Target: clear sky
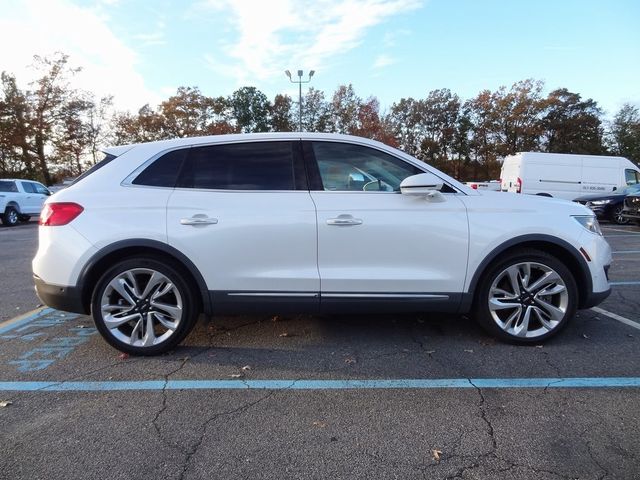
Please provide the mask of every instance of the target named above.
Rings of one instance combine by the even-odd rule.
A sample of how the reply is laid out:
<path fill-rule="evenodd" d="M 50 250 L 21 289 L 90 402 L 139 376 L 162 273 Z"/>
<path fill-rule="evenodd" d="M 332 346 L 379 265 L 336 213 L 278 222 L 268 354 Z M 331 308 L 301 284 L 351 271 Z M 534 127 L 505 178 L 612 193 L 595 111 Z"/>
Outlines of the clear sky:
<path fill-rule="evenodd" d="M 207 96 L 227 95 L 244 84 L 255 86 L 272 98 L 278 92 L 297 96 L 297 87 L 288 83 L 283 70 L 316 69 L 311 85 L 330 94 L 340 84 L 352 83 L 360 96 L 377 95 L 384 109 L 404 96 L 423 97 L 432 89 L 449 88 L 466 100 L 484 89 L 495 89 L 530 77 L 546 81 L 546 91 L 562 86 L 596 100 L 610 116 L 625 102 L 640 104 L 640 0 L 357 0 L 341 1 L 271 0 L 153 0 L 0 0 L 0 69 L 15 73 L 24 86 L 34 73 L 26 67 L 34 54 L 46 55 L 59 50 L 71 55 L 71 64 L 85 68 L 75 81 L 80 86 L 99 94 L 112 93 L 119 109 L 136 109 L 148 102 L 154 105 L 174 92 L 178 86 L 198 86 Z"/>

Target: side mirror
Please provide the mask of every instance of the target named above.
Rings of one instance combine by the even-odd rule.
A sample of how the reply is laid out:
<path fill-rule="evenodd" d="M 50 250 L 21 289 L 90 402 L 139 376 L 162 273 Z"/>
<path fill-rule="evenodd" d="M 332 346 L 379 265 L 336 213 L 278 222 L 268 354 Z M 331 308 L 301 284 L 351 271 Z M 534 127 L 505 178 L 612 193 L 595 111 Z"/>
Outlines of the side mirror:
<path fill-rule="evenodd" d="M 400 185 L 400 190 L 402 194 L 406 195 L 423 196 L 427 196 L 440 191 L 443 186 L 443 181 L 438 177 L 430 173 L 423 173 L 410 176 L 403 180 Z"/>

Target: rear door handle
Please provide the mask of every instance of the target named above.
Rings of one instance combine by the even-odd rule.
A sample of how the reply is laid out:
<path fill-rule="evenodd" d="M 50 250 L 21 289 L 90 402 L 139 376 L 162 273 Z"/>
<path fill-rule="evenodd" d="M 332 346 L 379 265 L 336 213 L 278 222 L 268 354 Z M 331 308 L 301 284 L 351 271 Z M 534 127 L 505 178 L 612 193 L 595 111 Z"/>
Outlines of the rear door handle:
<path fill-rule="evenodd" d="M 360 225 L 364 222 L 360 219 L 355 218 L 350 215 L 339 215 L 338 217 L 329 219 L 325 222 L 329 225 L 338 226 L 349 226 Z"/>
<path fill-rule="evenodd" d="M 218 224 L 218 219 L 204 216 L 196 216 L 198 215 L 188 218 L 183 218 L 179 221 L 181 225 L 190 225 L 192 226 Z"/>

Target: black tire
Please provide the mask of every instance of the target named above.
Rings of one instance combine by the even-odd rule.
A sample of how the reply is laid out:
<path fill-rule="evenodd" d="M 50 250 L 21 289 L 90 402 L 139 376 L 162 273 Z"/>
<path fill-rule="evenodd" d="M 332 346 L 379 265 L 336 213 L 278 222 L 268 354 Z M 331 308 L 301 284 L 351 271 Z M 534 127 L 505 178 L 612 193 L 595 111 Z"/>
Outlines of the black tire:
<path fill-rule="evenodd" d="M 516 344 L 537 344 L 558 334 L 567 324 L 574 315 L 577 308 L 578 292 L 575 280 L 569 269 L 555 257 L 545 252 L 533 249 L 524 249 L 510 252 L 490 266 L 479 282 L 474 301 L 473 312 L 477 321 L 487 332 L 501 340 Z M 530 270 L 526 286 L 535 286 L 536 281 L 548 273 L 545 269 L 552 271 L 558 276 L 558 282 L 544 282 L 548 287 L 542 288 L 536 293 L 537 287 L 531 290 L 527 290 L 521 277 L 522 269 L 528 262 Z M 524 326 L 526 311 L 529 315 L 528 326 L 532 326 L 531 336 L 521 336 L 514 333 L 519 325 Z M 519 272 L 515 275 L 521 294 L 517 299 L 507 269 Z M 495 305 L 493 313 L 489 306 L 491 299 Z M 553 289 L 565 288 L 555 294 L 551 294 Z M 514 308 L 504 307 L 508 304 L 520 306 Z M 510 325 L 511 314 L 516 316 Z M 496 290 L 491 291 L 495 283 Z M 549 279 L 556 278 L 550 275 Z M 542 321 L 543 316 L 546 323 Z"/>
<path fill-rule="evenodd" d="M 627 218 L 619 216 L 623 209 L 623 205 L 620 205 L 611 210 L 611 211 L 609 219 L 611 222 L 620 225 L 625 225 L 629 223 L 631 221 Z"/>
<path fill-rule="evenodd" d="M 16 208 L 12 207 L 7 207 L 2 217 L 3 224 L 10 227 L 15 226 L 19 223 L 19 213 Z"/>
<path fill-rule="evenodd" d="M 128 354 L 147 356 L 160 354 L 170 350 L 180 343 L 193 328 L 199 314 L 198 303 L 192 292 L 197 290 L 192 288 L 182 268 L 174 263 L 152 257 L 138 257 L 127 259 L 117 263 L 100 278 L 92 294 L 91 310 L 96 327 L 104 339 L 113 347 Z M 127 280 L 126 294 L 132 299 L 137 301 L 136 306 L 115 290 L 111 283 L 121 276 L 133 272 L 138 290 L 131 289 L 132 281 Z M 173 310 L 181 309 L 180 318 L 174 322 L 175 327 L 163 341 L 160 337 L 170 331 L 160 319 L 168 323 L 173 319 L 169 311 L 154 307 L 154 298 L 167 307 L 171 306 Z M 135 319 L 114 328 L 106 325 L 103 299 L 112 308 L 111 319 L 118 321 L 125 316 L 135 316 Z M 152 288 L 145 298 L 136 294 L 143 294 L 153 277 L 155 272 L 166 279 L 167 283 L 158 283 L 157 290 Z M 159 342 L 145 346 L 140 344 L 147 339 L 148 323 L 149 318 L 153 326 L 150 338 L 155 338 Z M 169 285 L 176 289 L 157 297 L 153 297 Z M 123 306 L 120 311 L 113 310 Z M 157 336 L 158 331 L 163 335 Z M 133 340 L 138 344 L 132 345 Z"/>

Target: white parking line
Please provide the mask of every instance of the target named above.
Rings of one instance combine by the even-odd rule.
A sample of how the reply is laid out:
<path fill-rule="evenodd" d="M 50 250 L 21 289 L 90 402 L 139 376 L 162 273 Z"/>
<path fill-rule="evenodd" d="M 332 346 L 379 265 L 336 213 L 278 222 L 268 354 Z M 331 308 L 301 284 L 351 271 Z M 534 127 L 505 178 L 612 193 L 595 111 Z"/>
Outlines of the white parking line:
<path fill-rule="evenodd" d="M 606 231 L 612 231 L 621 232 L 629 234 L 630 233 L 635 234 L 633 233 L 640 235 L 640 232 L 635 232 L 634 230 L 628 229 L 622 229 L 607 227 L 606 227 L 602 229 Z"/>
<path fill-rule="evenodd" d="M 601 314 L 618 321 L 634 328 L 640 330 L 640 323 L 631 320 L 616 314 L 603 309 L 598 307 L 593 307 L 590 309 L 597 313 Z"/>

